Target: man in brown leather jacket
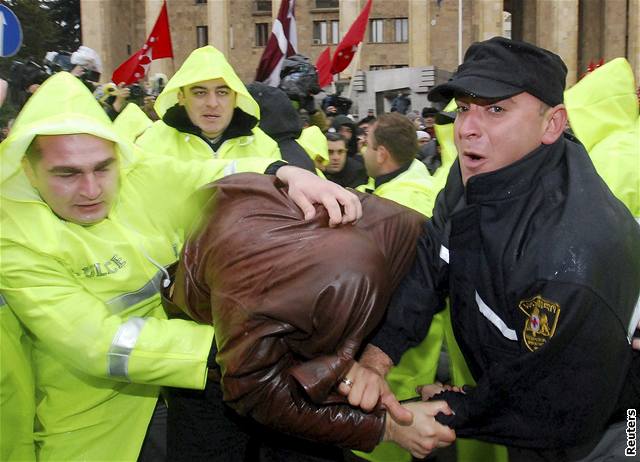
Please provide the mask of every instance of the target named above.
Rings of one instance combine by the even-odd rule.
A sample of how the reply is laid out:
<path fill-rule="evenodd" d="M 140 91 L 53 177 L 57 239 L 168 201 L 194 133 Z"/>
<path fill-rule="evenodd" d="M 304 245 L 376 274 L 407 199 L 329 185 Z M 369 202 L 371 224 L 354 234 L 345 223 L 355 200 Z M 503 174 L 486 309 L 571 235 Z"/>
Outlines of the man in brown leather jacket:
<path fill-rule="evenodd" d="M 450 429 L 435 422 L 433 414 L 450 412 L 443 402 L 409 403 L 414 419 L 404 426 L 387 417 L 381 404 L 370 414 L 349 405 L 336 389 L 352 366 L 361 346 L 382 317 L 390 295 L 410 265 L 425 217 L 411 210 L 369 195 L 360 195 L 364 217 L 354 225 L 329 229 L 327 215 L 320 208 L 314 220 L 306 220 L 274 177 L 242 173 L 214 183 L 204 194 L 203 218 L 186 243 L 176 271 L 172 302 L 194 320 L 214 325 L 219 369 L 209 375 L 219 375 L 222 397 L 214 380 L 202 396 L 179 394 L 169 408 L 177 413 L 169 417 L 170 457 L 233 460 L 260 460 L 266 452 L 250 454 L 245 447 L 255 444 L 256 429 L 224 409 L 221 400 L 236 411 L 280 433 L 277 437 L 264 428 L 257 430 L 278 448 L 278 460 L 341 460 L 341 452 L 327 445 L 370 451 L 381 439 L 393 440 L 408 448 L 413 440 L 435 437 L 445 445 L 456 437 Z M 403 413 L 393 409 L 392 416 Z"/>

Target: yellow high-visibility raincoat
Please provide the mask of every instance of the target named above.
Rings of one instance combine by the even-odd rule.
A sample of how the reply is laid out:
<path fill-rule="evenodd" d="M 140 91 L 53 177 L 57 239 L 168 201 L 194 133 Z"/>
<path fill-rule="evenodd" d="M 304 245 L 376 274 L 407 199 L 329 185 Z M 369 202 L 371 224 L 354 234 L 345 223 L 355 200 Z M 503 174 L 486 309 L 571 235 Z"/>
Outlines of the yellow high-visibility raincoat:
<path fill-rule="evenodd" d="M 183 241 L 183 224 L 174 218 L 182 214 L 187 197 L 201 185 L 223 175 L 225 170 L 251 163 L 232 161 L 180 162 L 165 156 L 136 161 L 131 146 L 117 135 L 109 119 L 84 85 L 69 73 L 61 72 L 48 79 L 24 106 L 8 138 L 0 146 L 0 197 L 3 203 L 0 215 L 0 292 L 31 338 L 36 394 L 35 444 L 38 460 L 136 460 L 162 385 L 202 389 L 206 380 L 206 363 L 213 337 L 213 327 L 182 320 L 167 320 L 160 302 L 159 290 L 166 278 L 165 267 L 176 260 Z M 88 227 L 58 219 L 29 182 L 21 165 L 25 151 L 36 135 L 58 135 L 82 132 L 114 142 L 120 170 L 119 191 L 107 218 Z M 262 172 L 271 160 L 254 159 L 249 168 Z"/>
<path fill-rule="evenodd" d="M 245 113 L 256 118 L 256 125 L 251 129 L 252 135 L 234 137 L 226 140 L 215 152 L 203 139 L 196 135 L 182 132 L 168 125 L 162 120 L 157 121 L 138 138 L 136 143 L 151 155 L 170 155 L 182 160 L 208 159 L 213 158 L 224 159 L 229 158 L 262 157 L 280 159 L 280 152 L 276 142 L 262 131 L 257 125 L 260 115 L 259 107 L 222 53 L 212 46 L 205 46 L 192 52 L 158 97 L 154 106 L 158 116 L 162 118 L 168 110 L 178 102 L 178 93 L 181 88 L 199 82 L 215 79 L 223 79 L 236 94 L 236 107 Z"/>
<path fill-rule="evenodd" d="M 35 461 L 35 448 L 33 436 L 33 429 L 35 414 L 35 394 L 33 374 L 31 364 L 31 343 L 23 328 L 0 294 L 0 461 Z"/>
<path fill-rule="evenodd" d="M 639 106 L 633 72 L 627 60 L 623 58 L 617 58 L 598 68 L 565 92 L 565 102 L 571 127 L 575 135 L 585 147 L 596 169 L 614 194 L 619 199 L 628 207 L 636 219 L 640 220 L 640 127 Z"/>
<path fill-rule="evenodd" d="M 137 104 L 129 102 L 113 122 L 114 128 L 119 135 L 127 141 L 134 142 L 146 130 L 153 125 L 153 122 Z"/>

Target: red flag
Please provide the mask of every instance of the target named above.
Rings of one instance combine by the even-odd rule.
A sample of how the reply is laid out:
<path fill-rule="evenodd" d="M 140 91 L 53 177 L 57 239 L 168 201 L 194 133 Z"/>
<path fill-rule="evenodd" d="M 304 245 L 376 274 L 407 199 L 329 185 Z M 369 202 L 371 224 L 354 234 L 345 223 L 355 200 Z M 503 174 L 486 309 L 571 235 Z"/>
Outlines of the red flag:
<path fill-rule="evenodd" d="M 316 67 L 318 71 L 318 79 L 320 87 L 324 87 L 330 84 L 333 80 L 333 76 L 331 73 L 331 60 L 330 47 L 327 47 L 319 56 L 316 62 Z"/>
<path fill-rule="evenodd" d="M 334 55 L 331 67 L 331 73 L 335 74 L 340 72 L 347 68 L 353 58 L 359 44 L 363 40 L 367 25 L 372 4 L 372 0 L 368 0 L 365 6 L 357 18 L 353 23 L 344 37 L 337 47 Z"/>
<path fill-rule="evenodd" d="M 280 72 L 284 58 L 293 55 L 297 53 L 297 36 L 295 16 L 295 0 L 281 0 L 278 16 L 274 22 L 272 32 L 266 46 L 258 66 L 255 79 L 257 81 L 263 82 L 271 86 L 277 86 L 280 82 Z"/>
<path fill-rule="evenodd" d="M 173 57 L 172 44 L 166 2 L 164 2 L 155 24 L 150 34 L 142 48 L 124 62 L 113 72 L 112 81 L 117 84 L 123 83 L 127 85 L 132 84 L 143 78 L 147 71 L 152 60 L 163 58 Z"/>

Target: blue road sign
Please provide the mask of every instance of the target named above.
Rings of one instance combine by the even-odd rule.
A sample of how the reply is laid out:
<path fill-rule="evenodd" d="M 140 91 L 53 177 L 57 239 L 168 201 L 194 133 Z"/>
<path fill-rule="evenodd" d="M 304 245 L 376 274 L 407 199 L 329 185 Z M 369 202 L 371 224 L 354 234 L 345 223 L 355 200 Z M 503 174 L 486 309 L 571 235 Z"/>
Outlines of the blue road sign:
<path fill-rule="evenodd" d="M 6 6 L 0 4 L 0 56 L 5 57 L 9 57 L 15 55 L 20 49 L 22 42 L 22 29 L 19 21 L 15 14 Z"/>

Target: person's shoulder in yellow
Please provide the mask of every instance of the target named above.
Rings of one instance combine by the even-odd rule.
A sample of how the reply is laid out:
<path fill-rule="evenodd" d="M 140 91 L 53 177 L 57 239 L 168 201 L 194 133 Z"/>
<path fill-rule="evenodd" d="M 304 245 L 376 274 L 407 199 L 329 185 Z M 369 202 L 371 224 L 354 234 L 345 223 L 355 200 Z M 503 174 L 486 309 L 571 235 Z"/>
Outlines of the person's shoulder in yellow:
<path fill-rule="evenodd" d="M 370 178 L 368 184 L 357 188 L 362 191 L 370 191 L 375 195 L 389 199 L 419 212 L 426 216 L 431 216 L 437 192 L 436 185 L 424 164 L 415 158 L 418 148 L 415 128 L 407 118 L 396 113 L 382 114 L 375 123 L 369 128 L 367 138 L 367 149 L 364 155 L 364 163 Z"/>
<path fill-rule="evenodd" d="M 316 169 L 316 173 L 324 178 L 323 170 L 325 165 L 329 162 L 328 147 L 327 139 L 325 135 L 318 126 L 312 125 L 303 129 L 297 141 L 313 161 Z"/>
<path fill-rule="evenodd" d="M 125 107 L 113 122 L 114 130 L 123 138 L 130 142 L 134 142 L 146 130 L 153 125 L 153 122 L 141 108 L 136 103 L 128 103 Z"/>
<path fill-rule="evenodd" d="M 636 218 L 640 218 L 640 128 L 639 105 L 633 73 L 630 65 L 625 58 L 617 58 L 605 64 L 589 74 L 565 92 L 565 100 L 570 126 L 574 134 L 586 148 L 598 172 L 612 191 L 631 211 Z"/>
<path fill-rule="evenodd" d="M 211 45 L 194 50 L 171 79 L 157 99 L 154 108 L 161 120 L 157 121 L 137 139 L 137 144 L 146 151 L 155 155 L 169 155 L 185 160 L 225 158 L 265 157 L 279 159 L 280 153 L 277 144 L 258 127 L 260 116 L 259 107 L 222 53 Z"/>

